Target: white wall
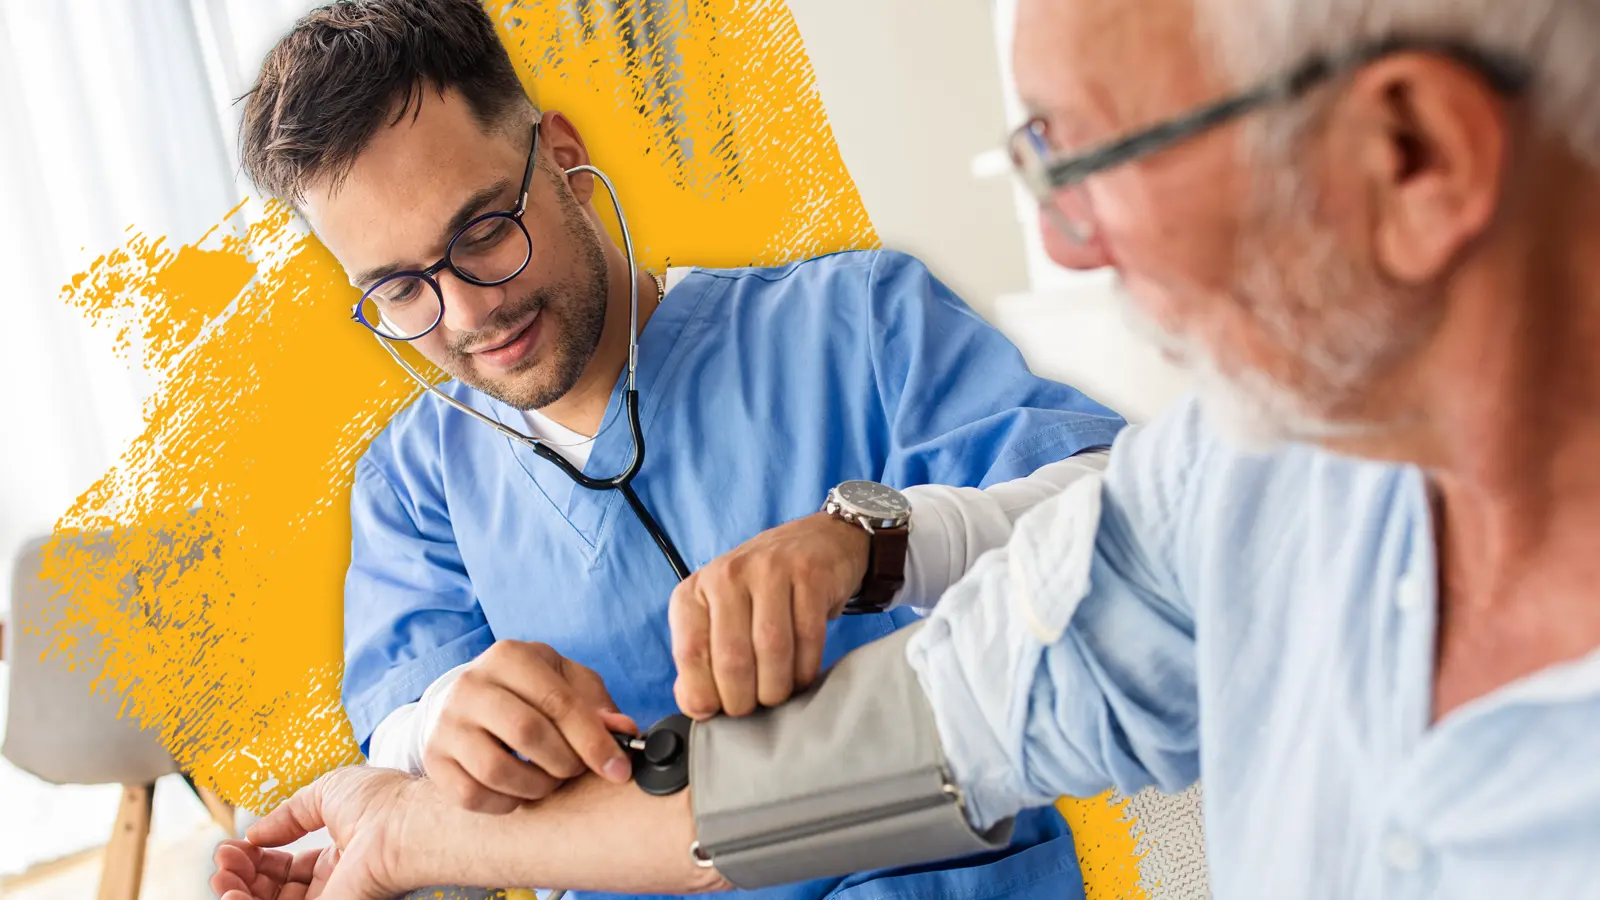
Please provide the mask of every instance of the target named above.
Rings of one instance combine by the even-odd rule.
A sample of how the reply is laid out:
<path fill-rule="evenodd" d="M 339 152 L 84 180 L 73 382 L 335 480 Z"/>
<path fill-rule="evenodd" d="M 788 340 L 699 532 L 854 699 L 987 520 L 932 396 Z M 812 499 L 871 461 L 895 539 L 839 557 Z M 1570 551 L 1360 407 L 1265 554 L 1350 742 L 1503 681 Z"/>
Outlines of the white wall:
<path fill-rule="evenodd" d="M 1109 270 L 1089 273 L 1069 271 L 1050 262 L 1038 234 L 1036 201 L 1025 191 L 1015 185 L 1011 193 L 1015 217 L 1025 225 L 1021 230 L 1029 282 L 1028 290 L 997 298 L 991 319 L 1018 344 L 1036 372 L 1073 385 L 1135 421 L 1148 421 L 1173 404 L 1190 389 L 1190 379 L 1167 363 L 1150 343 L 1135 335 L 1126 323 L 1124 306 Z M 1024 114 L 1010 74 L 1010 51 L 1015 0 L 991 0 L 993 44 L 1000 74 L 1005 120 L 1019 124 Z"/>
<path fill-rule="evenodd" d="M 970 172 L 973 157 L 1000 144 L 1006 125 L 997 58 L 988 4 L 976 0 L 788 0 L 816 72 L 818 86 L 843 157 L 885 246 L 917 255 L 980 312 L 991 314 L 997 297 L 1027 288 L 1028 275 L 1021 230 L 1005 183 L 975 180 Z"/>
<path fill-rule="evenodd" d="M 842 154 L 885 246 L 914 253 L 1016 342 L 1038 373 L 1072 384 L 1135 420 L 1152 419 L 1187 390 L 1187 380 L 1162 361 L 1157 351 L 1128 331 L 1108 273 L 1072 273 L 1050 264 L 1038 239 L 1036 206 L 1009 178 L 977 178 L 973 167 L 1006 173 L 1004 158 L 992 154 L 1022 114 L 1009 77 L 1011 0 L 788 0 L 816 71 L 819 89 Z"/>

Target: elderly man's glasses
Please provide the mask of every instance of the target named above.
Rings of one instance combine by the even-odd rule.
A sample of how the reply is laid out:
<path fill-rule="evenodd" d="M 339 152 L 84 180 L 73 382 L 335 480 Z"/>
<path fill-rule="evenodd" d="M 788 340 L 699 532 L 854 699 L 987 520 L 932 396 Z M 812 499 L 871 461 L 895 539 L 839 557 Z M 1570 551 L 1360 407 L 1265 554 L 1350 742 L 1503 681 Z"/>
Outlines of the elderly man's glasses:
<path fill-rule="evenodd" d="M 436 276 L 447 269 L 467 283 L 484 287 L 502 284 L 516 278 L 531 260 L 532 243 L 522 219 L 527 207 L 528 193 L 537 158 L 539 125 L 536 121 L 531 130 L 531 145 L 516 204 L 511 210 L 486 213 L 470 220 L 455 233 L 441 259 L 422 270 L 398 272 L 384 277 L 365 292 L 353 311 L 353 318 L 379 335 L 390 340 L 408 341 L 424 336 L 435 328 L 443 316 L 443 295 Z"/>
<path fill-rule="evenodd" d="M 1093 175 L 1155 153 L 1256 110 L 1299 99 L 1317 85 L 1389 55 L 1404 52 L 1434 52 L 1457 60 L 1481 73 L 1495 89 L 1508 94 L 1519 93 L 1529 78 L 1524 66 L 1468 47 L 1444 42 L 1394 38 L 1341 54 L 1315 57 L 1285 75 L 1255 89 L 1216 102 L 1076 154 L 1062 154 L 1053 149 L 1044 119 L 1036 117 L 1023 125 L 1007 141 L 1014 169 L 1056 228 L 1073 241 L 1086 242 L 1094 235 L 1093 218 L 1083 184 Z"/>

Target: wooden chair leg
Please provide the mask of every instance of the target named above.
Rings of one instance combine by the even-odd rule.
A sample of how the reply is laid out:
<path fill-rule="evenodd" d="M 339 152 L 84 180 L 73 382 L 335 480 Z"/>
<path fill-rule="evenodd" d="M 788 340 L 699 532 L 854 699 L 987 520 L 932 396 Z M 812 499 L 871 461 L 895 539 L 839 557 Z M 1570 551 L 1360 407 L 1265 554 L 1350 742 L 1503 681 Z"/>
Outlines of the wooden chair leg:
<path fill-rule="evenodd" d="M 105 849 L 104 861 L 97 900 L 138 900 L 140 892 L 151 821 L 154 783 L 139 785 L 125 785 L 112 834 Z"/>
<path fill-rule="evenodd" d="M 182 771 L 181 776 L 206 809 L 211 818 L 227 835 L 229 839 L 237 838 L 236 811 L 234 806 L 209 789 L 198 784 L 190 774 Z"/>
<path fill-rule="evenodd" d="M 223 831 L 229 839 L 237 838 L 237 829 L 235 823 L 235 808 L 212 791 L 201 786 L 197 793 L 212 819 Z"/>

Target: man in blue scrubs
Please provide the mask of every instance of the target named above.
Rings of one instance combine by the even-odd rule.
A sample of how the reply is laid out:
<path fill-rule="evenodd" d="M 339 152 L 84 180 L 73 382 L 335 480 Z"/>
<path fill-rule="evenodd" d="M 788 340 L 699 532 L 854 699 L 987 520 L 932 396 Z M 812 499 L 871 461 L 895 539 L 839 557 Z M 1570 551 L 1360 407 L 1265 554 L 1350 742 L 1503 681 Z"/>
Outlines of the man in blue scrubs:
<path fill-rule="evenodd" d="M 533 109 L 485 12 L 472 0 L 339 3 L 308 15 L 270 53 L 246 108 L 242 145 L 245 167 L 264 190 L 293 202 L 363 293 L 361 321 L 387 339 L 404 339 L 454 378 L 440 391 L 502 425 L 537 436 L 589 476 L 625 471 L 635 450 L 623 399 L 631 290 L 639 295 L 638 394 L 646 461 L 632 487 L 692 571 L 764 529 L 817 510 L 832 487 L 847 480 L 987 486 L 1112 441 L 1122 421 L 1072 389 L 1032 376 L 1017 350 L 913 259 L 891 252 L 842 253 L 772 269 L 637 271 L 601 226 L 592 203 L 597 186 L 581 136 L 561 113 Z M 552 462 L 430 393 L 422 396 L 375 439 L 354 474 L 352 563 L 347 577 L 345 702 L 355 735 L 374 762 L 425 772 L 472 810 L 506 813 L 589 768 L 614 781 L 628 778 L 626 759 L 609 735 L 677 712 L 668 602 L 679 579 L 622 495 L 579 487 Z M 1070 835 L 1053 809 L 1022 818 L 1012 851 L 915 874 L 872 873 L 765 892 L 774 897 L 941 895 L 1071 897 L 1082 891 Z M 838 608 L 794 601 L 786 608 L 761 607 L 713 640 L 713 664 L 760 668 L 759 697 L 720 697 L 728 710 L 780 701 L 838 656 L 912 620 L 910 610 L 837 618 Z"/>

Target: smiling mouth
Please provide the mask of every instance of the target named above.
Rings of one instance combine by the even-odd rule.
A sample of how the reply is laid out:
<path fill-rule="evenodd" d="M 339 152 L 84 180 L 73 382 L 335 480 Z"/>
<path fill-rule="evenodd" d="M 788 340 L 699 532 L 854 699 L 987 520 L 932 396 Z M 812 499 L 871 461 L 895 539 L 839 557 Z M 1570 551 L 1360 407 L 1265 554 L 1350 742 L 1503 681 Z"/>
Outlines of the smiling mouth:
<path fill-rule="evenodd" d="M 500 350 L 514 343 L 526 333 L 539 318 L 539 314 L 535 313 L 523 326 L 510 333 L 500 341 L 480 347 L 468 352 L 473 355 L 489 353 Z"/>

